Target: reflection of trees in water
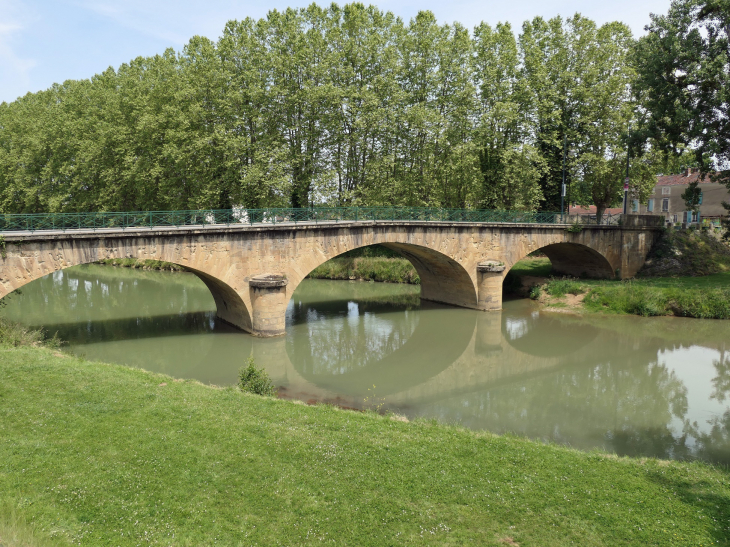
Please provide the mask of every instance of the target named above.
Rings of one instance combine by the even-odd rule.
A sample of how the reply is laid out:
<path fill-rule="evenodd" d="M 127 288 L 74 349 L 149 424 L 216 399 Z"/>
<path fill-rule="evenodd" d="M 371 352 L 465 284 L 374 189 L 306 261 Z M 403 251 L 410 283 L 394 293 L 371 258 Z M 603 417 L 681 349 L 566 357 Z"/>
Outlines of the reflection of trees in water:
<path fill-rule="evenodd" d="M 707 422 L 710 427 L 709 431 L 701 431 L 697 423 L 687 426 L 688 432 L 697 439 L 696 456 L 702 459 L 713 462 L 721 462 L 730 466 L 730 410 L 728 410 L 721 416 L 715 416 Z"/>
<path fill-rule="evenodd" d="M 298 286 L 291 299 L 287 313 L 287 322 L 295 324 L 306 318 L 297 312 L 300 304 L 305 303 L 309 309 L 317 309 L 321 316 L 326 316 L 330 313 L 338 314 L 342 311 L 348 302 L 356 302 L 361 305 L 363 310 L 370 311 L 369 306 L 373 305 L 377 310 L 381 311 L 390 306 L 394 311 L 409 310 L 418 308 L 420 304 L 420 286 L 400 284 L 318 280 L 306 279 Z"/>
<path fill-rule="evenodd" d="M 171 274 L 167 272 L 148 272 L 103 266 L 83 266 L 56 272 L 24 286 L 22 294 L 12 298 L 4 311 L 5 316 L 31 326 L 46 326 L 48 330 L 65 325 L 75 325 L 93 330 L 99 322 L 109 321 L 121 328 L 118 322 L 126 318 L 128 327 L 141 333 L 173 327 L 164 321 L 149 321 L 157 317 L 184 316 L 193 312 L 202 312 L 215 309 L 211 295 L 205 286 L 193 274 Z M 72 337 L 74 333 L 68 332 L 66 336 Z M 197 321 L 203 326 L 207 321 Z"/>
<path fill-rule="evenodd" d="M 389 320 L 387 314 L 394 311 L 393 307 L 377 303 L 366 304 L 349 302 L 323 310 L 321 303 L 314 308 L 303 302 L 295 303 L 292 313 L 294 323 L 298 323 L 297 316 L 306 316 L 306 325 L 290 329 L 287 333 L 288 354 L 296 357 L 297 367 L 303 374 L 344 374 L 378 361 L 402 347 L 408 340 L 418 324 L 418 315 L 413 313 L 398 314 L 393 316 L 393 320 Z"/>
<path fill-rule="evenodd" d="M 685 436 L 675 436 L 670 427 L 673 417 L 683 420 L 687 412 L 687 389 L 674 373 L 658 363 L 655 357 L 646 364 L 636 364 L 636 360 L 619 365 L 609 362 L 599 363 L 592 366 L 571 366 L 551 373 L 471 394 L 449 402 L 439 403 L 428 410 L 437 412 L 443 419 L 460 421 L 471 427 L 498 432 L 510 432 L 567 444 L 585 449 L 600 447 L 625 455 L 644 455 L 660 457 L 683 457 L 687 450 Z"/>
<path fill-rule="evenodd" d="M 714 389 L 711 398 L 717 399 L 719 402 L 723 402 L 730 397 L 730 356 L 725 355 L 723 351 L 719 359 L 713 361 L 713 365 L 716 371 L 716 376 L 712 381 L 713 387 Z"/>
<path fill-rule="evenodd" d="M 730 408 L 720 416 L 714 416 L 706 422 L 709 428 L 700 426 L 697 422 L 685 424 L 685 432 L 696 439 L 696 456 L 707 461 L 720 462 L 730 465 Z M 719 359 L 712 361 L 717 375 L 712 380 L 713 390 L 711 397 L 721 403 L 730 398 L 730 357 L 722 351 Z"/>
<path fill-rule="evenodd" d="M 418 314 L 408 312 L 420 306 L 419 288 L 388 284 L 360 283 L 306 280 L 297 288 L 287 310 L 287 351 L 302 374 L 329 375 L 344 374 L 378 361 L 402 347 L 410 337 L 418 324 Z"/>

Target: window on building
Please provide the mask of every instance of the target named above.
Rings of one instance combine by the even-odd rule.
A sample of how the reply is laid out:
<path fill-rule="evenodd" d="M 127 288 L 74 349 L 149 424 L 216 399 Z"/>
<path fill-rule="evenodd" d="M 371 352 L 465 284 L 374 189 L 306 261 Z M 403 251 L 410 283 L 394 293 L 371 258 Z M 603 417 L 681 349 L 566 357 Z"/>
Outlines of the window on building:
<path fill-rule="evenodd" d="M 699 200 L 698 204 L 701 205 L 702 205 L 703 197 L 703 193 L 701 192 L 700 191 Z"/>
<path fill-rule="evenodd" d="M 690 223 L 697 222 L 699 217 L 698 212 L 694 211 L 686 211 L 684 214 L 684 222 Z"/>
<path fill-rule="evenodd" d="M 650 213 L 654 211 L 654 199 L 649 199 L 647 205 L 647 212 L 651 212 Z"/>
<path fill-rule="evenodd" d="M 632 200 L 631 209 L 634 213 L 638 212 L 639 204 L 638 200 Z"/>
<path fill-rule="evenodd" d="M 663 199 L 662 202 L 662 212 L 668 212 L 669 210 L 669 199 Z"/>
<path fill-rule="evenodd" d="M 671 188 L 666 186 L 664 187 L 662 187 L 662 195 L 671 195 Z"/>

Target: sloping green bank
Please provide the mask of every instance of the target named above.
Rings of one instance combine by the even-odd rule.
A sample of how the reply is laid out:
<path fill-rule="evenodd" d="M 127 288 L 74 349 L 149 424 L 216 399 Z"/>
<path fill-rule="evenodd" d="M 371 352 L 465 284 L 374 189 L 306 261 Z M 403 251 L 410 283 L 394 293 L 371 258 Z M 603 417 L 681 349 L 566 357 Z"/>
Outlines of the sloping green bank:
<path fill-rule="evenodd" d="M 86 362 L 44 348 L 2 348 L 0 357 L 0 544 L 55 545 L 395 545 L 727 545 L 730 537 L 730 471 L 704 464 L 618 458 L 423 422 L 406 423 L 384 417 L 243 394 L 234 388 L 220 389 L 118 366 Z"/>
<path fill-rule="evenodd" d="M 590 289 L 584 299 L 584 306 L 591 311 L 621 313 L 645 316 L 653 316 L 672 315 L 682 317 L 709 319 L 730 319 L 730 289 L 690 289 L 653 287 L 629 282 L 612 285 L 597 286 Z"/>
<path fill-rule="evenodd" d="M 645 263 L 637 277 L 684 277 L 705 276 L 730 271 L 730 246 L 708 232 L 700 230 L 666 230 L 652 247 Z"/>

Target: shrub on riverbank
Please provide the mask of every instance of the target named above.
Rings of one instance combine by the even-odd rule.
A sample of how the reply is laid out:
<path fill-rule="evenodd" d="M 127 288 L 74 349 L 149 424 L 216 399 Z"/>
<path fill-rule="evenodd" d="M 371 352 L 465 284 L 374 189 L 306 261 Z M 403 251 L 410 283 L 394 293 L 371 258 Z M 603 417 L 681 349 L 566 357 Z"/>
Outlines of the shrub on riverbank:
<path fill-rule="evenodd" d="M 316 279 L 349 280 L 361 280 L 381 282 L 399 283 L 420 284 L 420 278 L 410 262 L 405 258 L 373 257 L 362 256 L 364 257 L 338 257 L 330 260 L 321 265 L 311 272 L 308 277 Z"/>
<path fill-rule="evenodd" d="M 23 346 L 39 346 L 44 339 L 44 335 L 42 330 L 28 328 L 0 317 L 0 346 L 20 347 Z"/>
<path fill-rule="evenodd" d="M 256 368 L 253 357 L 249 357 L 246 366 L 241 368 L 239 372 L 239 381 L 238 386 L 241 391 L 264 396 L 276 396 L 276 390 L 267 373 L 263 368 Z"/>
<path fill-rule="evenodd" d="M 185 268 L 176 264 L 168 262 L 156 260 L 149 260 L 130 258 L 124 258 L 122 259 L 103 259 L 96 262 L 99 264 L 137 269 L 171 271 L 185 271 Z"/>
<path fill-rule="evenodd" d="M 35 347 L 44 346 L 57 348 L 61 346 L 61 341 L 55 335 L 49 339 L 43 329 L 33 329 L 0 317 L 0 347 Z"/>
<path fill-rule="evenodd" d="M 57 357 L 45 349 L 26 348 L 0 351 L 0 543 L 7 544 L 9 534 L 25 537 L 29 544 L 137 545 L 141 543 L 167 545 L 247 544 L 434 545 L 681 545 L 722 544 L 730 535 L 730 471 L 706 464 L 623 458 L 439 425 L 432 421 L 400 422 L 389 417 L 247 395 L 234 388 L 221 389 L 120 366 L 85 362 L 69 356 Z"/>

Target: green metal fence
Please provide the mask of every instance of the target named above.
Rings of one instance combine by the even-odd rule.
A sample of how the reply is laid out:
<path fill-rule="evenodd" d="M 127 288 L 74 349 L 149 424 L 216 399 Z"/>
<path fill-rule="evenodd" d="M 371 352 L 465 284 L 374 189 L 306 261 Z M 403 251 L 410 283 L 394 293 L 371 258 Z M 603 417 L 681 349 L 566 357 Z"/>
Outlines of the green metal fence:
<path fill-rule="evenodd" d="M 201 226 L 209 225 L 234 225 L 275 224 L 309 222 L 366 221 L 429 221 L 495 223 L 533 223 L 552 224 L 561 222 L 561 213 L 446 209 L 399 207 L 316 207 L 303 209 L 284 208 L 211 210 L 76 213 L 8 214 L 0 214 L 0 232 L 27 231 L 153 227 Z"/>

